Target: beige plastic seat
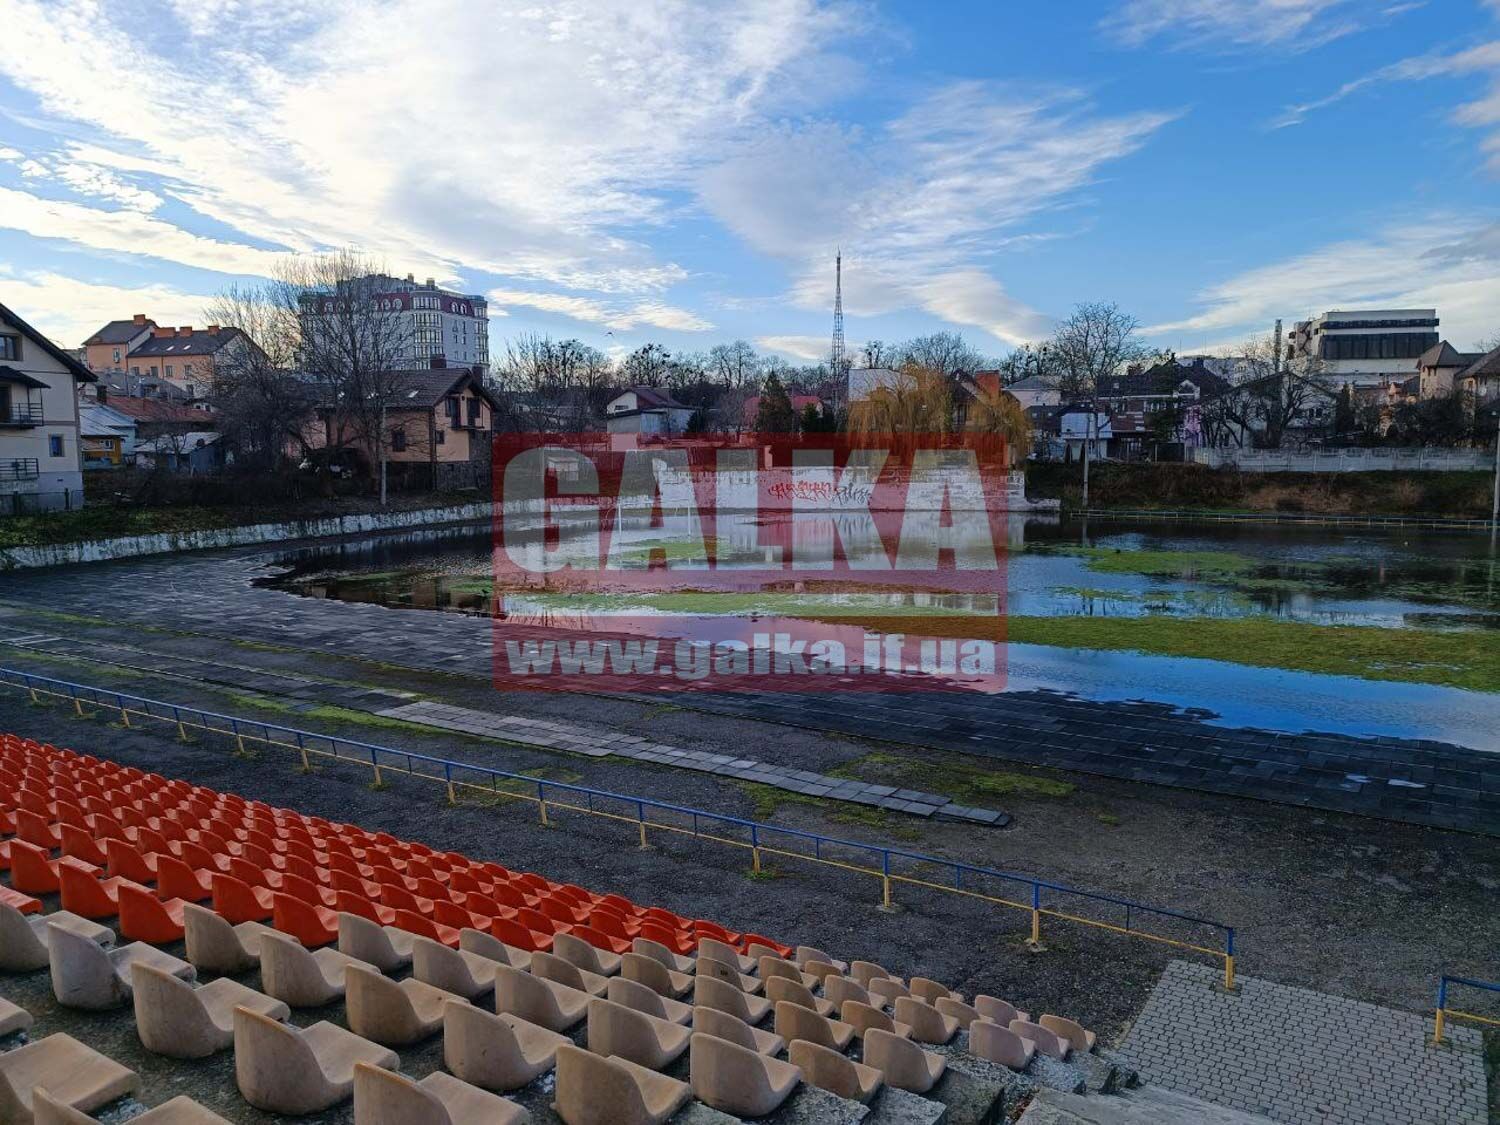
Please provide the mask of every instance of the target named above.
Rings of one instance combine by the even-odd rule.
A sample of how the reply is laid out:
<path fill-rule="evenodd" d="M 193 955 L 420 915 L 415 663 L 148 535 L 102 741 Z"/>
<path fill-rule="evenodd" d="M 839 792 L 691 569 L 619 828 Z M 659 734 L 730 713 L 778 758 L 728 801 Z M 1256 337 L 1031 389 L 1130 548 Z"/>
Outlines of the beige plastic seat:
<path fill-rule="evenodd" d="M 179 1096 L 138 1116 L 131 1118 L 132 1125 L 229 1125 L 228 1121 L 186 1096 Z M 44 1090 L 38 1089 L 33 1094 L 33 1108 L 35 1125 L 99 1125 L 95 1119 L 56 1100 Z"/>
<path fill-rule="evenodd" d="M 588 942 L 569 934 L 559 933 L 554 936 L 553 953 L 576 966 L 582 970 L 606 977 L 620 973 L 621 955 L 599 949 Z"/>
<path fill-rule="evenodd" d="M 557 1048 L 571 1042 L 567 1037 L 530 1023 L 508 1013 L 494 1014 L 472 1004 L 450 999 L 443 1008 L 444 1063 L 448 1070 L 465 1081 L 485 1089 L 502 1091 L 518 1089 L 554 1067 Z"/>
<path fill-rule="evenodd" d="M 531 957 L 529 952 L 507 944 L 490 934 L 476 929 L 465 928 L 460 931 L 459 949 L 465 952 L 472 953 L 490 960 L 529 972 Z"/>
<path fill-rule="evenodd" d="M 872 962 L 857 960 L 850 962 L 849 974 L 857 983 L 868 990 L 871 980 L 883 978 L 900 980 L 881 966 Z"/>
<path fill-rule="evenodd" d="M 1085 1029 L 1075 1021 L 1062 1017 L 1043 1013 L 1037 1023 L 1070 1044 L 1072 1049 L 1086 1053 L 1092 1052 L 1098 1040 L 1094 1032 Z"/>
<path fill-rule="evenodd" d="M 34 1024 L 34 1017 L 25 1009 L 0 996 L 0 1037 L 10 1035 L 16 1032 L 26 1030 Z"/>
<path fill-rule="evenodd" d="M 825 1017 L 805 1007 L 786 1001 L 778 1001 L 775 1006 L 774 1031 L 789 1043 L 799 1039 L 807 1039 L 841 1052 L 845 1050 L 854 1037 L 854 1029 L 852 1025 Z"/>
<path fill-rule="evenodd" d="M 768 998 L 751 996 L 731 984 L 713 977 L 699 975 L 696 981 L 694 997 L 696 1004 L 717 1009 L 741 1019 L 752 1026 L 760 1023 L 771 1009 L 772 1003 Z"/>
<path fill-rule="evenodd" d="M 396 1053 L 325 1020 L 304 1029 L 276 1021 L 242 1007 L 235 1010 L 234 1039 L 236 1083 L 243 1098 L 254 1107 L 276 1114 L 301 1115 L 323 1111 L 351 1097 L 355 1063 L 364 1062 L 392 1070 L 400 1065 Z"/>
<path fill-rule="evenodd" d="M 774 976 L 765 982 L 766 996 L 772 1003 L 787 1002 L 796 1004 L 825 1016 L 833 1013 L 833 1003 L 826 999 L 815 997 L 807 987 L 799 982 L 783 977 Z"/>
<path fill-rule="evenodd" d="M 692 1029 L 696 1032 L 701 1032 L 726 1040 L 768 1056 L 776 1056 L 786 1047 L 785 1040 L 779 1035 L 752 1027 L 739 1018 L 715 1009 L 699 1006 L 693 1009 Z"/>
<path fill-rule="evenodd" d="M 354 1125 L 522 1125 L 530 1119 L 522 1107 L 441 1071 L 435 1071 L 419 1082 L 366 1063 L 354 1064 Z"/>
<path fill-rule="evenodd" d="M 603 1057 L 569 1044 L 557 1048 L 556 1100 L 552 1107 L 566 1125 L 662 1125 L 692 1098 L 693 1090 L 689 1085 L 621 1059 Z"/>
<path fill-rule="evenodd" d="M 64 1006 L 92 1010 L 105 1010 L 122 1006 L 130 1001 L 132 993 L 131 966 L 138 962 L 160 968 L 184 980 L 194 980 L 197 972 L 190 964 L 141 942 L 106 950 L 89 938 L 61 926 L 50 926 L 48 941 L 52 988 L 57 1001 Z"/>
<path fill-rule="evenodd" d="M 402 1046 L 414 1043 L 435 1034 L 442 1027 L 444 1006 L 454 995 L 412 978 L 394 981 L 371 967 L 352 962 L 345 970 L 346 1021 L 351 1031 L 364 1038 L 388 1046 Z"/>
<path fill-rule="evenodd" d="M 33 1120 L 33 1091 L 40 1087 L 57 1102 L 85 1113 L 139 1089 L 137 1074 L 66 1034 L 53 1034 L 0 1055 L 0 1120 L 10 1125 L 29 1125 Z"/>
<path fill-rule="evenodd" d="M 846 1000 L 840 1010 L 840 1017 L 842 1021 L 854 1027 L 856 1035 L 862 1039 L 871 1028 L 888 1032 L 903 1038 L 910 1038 L 911 1030 L 908 1025 L 895 1021 L 891 1016 L 880 1009 L 856 1000 Z"/>
<path fill-rule="evenodd" d="M 905 985 L 900 982 L 890 978 L 876 978 L 871 980 L 870 984 L 867 990 L 870 994 L 872 1005 L 890 1007 L 898 998 L 909 998 L 910 994 Z"/>
<path fill-rule="evenodd" d="M 821 979 L 818 975 L 801 971 L 794 963 L 770 954 L 763 954 L 758 959 L 758 969 L 761 980 L 766 982 L 775 977 L 781 977 L 798 983 L 809 989 L 816 987 Z"/>
<path fill-rule="evenodd" d="M 818 948 L 804 945 L 797 947 L 794 953 L 794 961 L 807 972 L 809 963 L 820 963 L 834 966 L 841 974 L 848 971 L 849 967 L 847 962 L 835 958 Z"/>
<path fill-rule="evenodd" d="M 939 997 L 934 1005 L 938 1012 L 957 1021 L 960 1029 L 967 1030 L 974 1020 L 981 1018 L 980 1013 L 975 1008 L 968 1004 L 950 997 Z"/>
<path fill-rule="evenodd" d="M 724 961 L 704 956 L 698 959 L 696 966 L 696 979 L 712 978 L 729 984 L 748 994 L 755 994 L 761 991 L 764 983 L 759 978 L 739 971 Z"/>
<path fill-rule="evenodd" d="M 647 939 L 638 937 L 632 940 L 632 952 L 656 960 L 674 972 L 691 973 L 695 971 L 695 959 L 677 953 L 660 943 Z"/>
<path fill-rule="evenodd" d="M 823 979 L 823 994 L 833 1005 L 835 1011 L 841 1011 L 844 1003 L 849 1000 L 854 1000 L 867 1005 L 871 1004 L 871 998 L 867 990 L 850 978 L 829 976 Z"/>
<path fill-rule="evenodd" d="M 605 994 L 610 978 L 582 969 L 558 956 L 538 951 L 532 958 L 531 971 L 534 976 L 584 992 L 592 996 L 601 996 Z"/>
<path fill-rule="evenodd" d="M 1008 1027 L 1011 1031 L 1034 1044 L 1038 1052 L 1060 1060 L 1066 1060 L 1071 1048 L 1070 1042 L 1042 1025 L 1023 1020 L 1017 1019 L 1011 1021 Z"/>
<path fill-rule="evenodd" d="M 528 1022 L 554 1032 L 565 1032 L 585 1018 L 590 997 L 588 993 L 505 966 L 497 966 L 495 976 L 495 1010 L 502 1014 L 508 1013 Z"/>
<path fill-rule="evenodd" d="M 677 1024 L 686 1025 L 692 1017 L 692 1009 L 689 1005 L 663 996 L 643 984 L 620 977 L 610 978 L 605 997 L 613 1002 Z"/>
<path fill-rule="evenodd" d="M 687 1049 L 692 1031 L 680 1025 L 604 999 L 596 998 L 589 1003 L 587 1045 L 589 1050 L 604 1057 L 620 1057 L 653 1070 L 664 1070 Z"/>
<path fill-rule="evenodd" d="M 345 972 L 350 965 L 365 965 L 331 947 L 308 951 L 296 939 L 278 931 L 268 931 L 260 935 L 261 980 L 263 991 L 295 1008 L 324 1006 L 343 997 L 345 992 Z"/>
<path fill-rule="evenodd" d="M 934 1044 L 945 1044 L 952 1040 L 959 1028 L 959 1021 L 954 1017 L 944 1015 L 934 1007 L 912 997 L 901 997 L 896 1000 L 894 1015 L 896 1020 L 911 1027 L 910 1036 L 915 1041 Z"/>
<path fill-rule="evenodd" d="M 394 927 L 384 926 L 367 918 L 342 911 L 338 916 L 338 951 L 349 957 L 373 966 L 381 972 L 391 972 L 411 963 L 415 935 Z"/>
<path fill-rule="evenodd" d="M 479 954 L 452 948 L 426 937 L 416 936 L 412 948 L 412 975 L 420 982 L 472 1001 L 494 989 L 495 969 L 501 964 Z"/>
<path fill-rule="evenodd" d="M 740 953 L 733 946 L 718 940 L 706 937 L 701 937 L 697 947 L 697 957 L 700 962 L 706 958 L 728 965 L 742 973 L 748 974 L 757 966 L 754 958 Z"/>
<path fill-rule="evenodd" d="M 637 953 L 626 953 L 621 958 L 620 975 L 626 979 L 643 985 L 664 996 L 676 999 L 685 995 L 693 989 L 695 978 L 687 974 L 674 971 L 655 959 Z"/>
<path fill-rule="evenodd" d="M 204 1058 L 229 1048 L 233 1042 L 233 1019 L 236 1006 L 242 1006 L 280 1021 L 290 1017 L 287 1005 L 224 976 L 197 988 L 158 968 L 138 962 L 132 966 L 133 997 L 137 1034 L 147 1051 L 173 1058 Z"/>
<path fill-rule="evenodd" d="M 908 984 L 910 995 L 930 1005 L 934 1005 L 939 998 L 946 997 L 962 1002 L 964 998 L 962 994 L 936 981 L 929 978 L 913 976 Z"/>
<path fill-rule="evenodd" d="M 882 1072 L 887 1085 L 918 1094 L 926 1094 L 944 1074 L 947 1060 L 938 1053 L 926 1051 L 911 1041 L 878 1029 L 871 1029 L 865 1034 L 863 1059 L 864 1063 Z"/>
<path fill-rule="evenodd" d="M 46 915 L 39 914 L 26 916 L 13 906 L 0 902 L 0 970 L 11 972 L 25 972 L 34 971 L 48 966 L 48 925 L 57 925 L 89 938 L 104 947 L 113 946 L 115 939 L 114 930 L 67 911 L 59 911 Z"/>
<path fill-rule="evenodd" d="M 880 1071 L 852 1060 L 832 1049 L 805 1039 L 799 1039 L 790 1044 L 788 1060 L 802 1071 L 804 1080 L 843 1098 L 868 1104 L 883 1085 L 883 1077 Z"/>
<path fill-rule="evenodd" d="M 1007 1001 L 985 994 L 974 996 L 973 1005 L 982 1017 L 1005 1027 L 1014 1019 L 1029 1020 L 1029 1014 L 1016 1008 Z"/>
<path fill-rule="evenodd" d="M 213 911 L 195 903 L 184 903 L 183 910 L 186 952 L 184 957 L 201 972 L 233 975 L 258 967 L 260 960 L 260 939 L 265 932 L 276 932 L 261 922 L 247 921 L 233 925 Z"/>
<path fill-rule="evenodd" d="M 734 1043 L 699 1032 L 692 1034 L 690 1075 L 694 1096 L 713 1108 L 743 1118 L 763 1117 L 773 1112 L 784 1103 L 802 1079 L 802 1071 L 793 1064 L 770 1058 Z"/>
<path fill-rule="evenodd" d="M 809 961 L 801 968 L 805 977 L 812 978 L 815 982 L 820 983 L 833 978 L 842 978 L 842 970 L 833 964 L 817 961 Z"/>
<path fill-rule="evenodd" d="M 976 1056 L 1017 1071 L 1023 1071 L 1035 1055 L 1035 1045 L 1005 1027 L 986 1019 L 980 1018 L 969 1025 L 969 1051 Z"/>

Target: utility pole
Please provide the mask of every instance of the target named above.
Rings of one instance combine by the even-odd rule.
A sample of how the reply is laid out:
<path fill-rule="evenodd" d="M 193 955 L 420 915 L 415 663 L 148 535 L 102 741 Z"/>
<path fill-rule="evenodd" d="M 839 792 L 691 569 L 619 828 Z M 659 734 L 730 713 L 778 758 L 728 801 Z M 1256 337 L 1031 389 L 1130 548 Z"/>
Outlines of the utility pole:
<path fill-rule="evenodd" d="M 1500 411 L 1497 411 L 1495 474 L 1492 503 L 1491 531 L 1492 553 L 1497 537 L 1497 530 L 1500 530 Z"/>

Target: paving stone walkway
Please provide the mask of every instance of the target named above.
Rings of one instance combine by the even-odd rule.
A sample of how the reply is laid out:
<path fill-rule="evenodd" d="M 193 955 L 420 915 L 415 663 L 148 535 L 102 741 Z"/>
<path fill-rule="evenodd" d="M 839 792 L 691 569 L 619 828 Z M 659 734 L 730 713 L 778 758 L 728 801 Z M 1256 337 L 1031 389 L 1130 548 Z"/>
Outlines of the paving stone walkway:
<path fill-rule="evenodd" d="M 1010 821 L 1009 814 L 957 804 L 947 796 L 803 771 L 772 763 L 661 744 L 642 737 L 605 728 L 476 710 L 426 700 L 377 711 L 382 716 L 460 732 L 596 757 L 615 756 L 736 778 L 814 797 L 848 802 L 921 816 L 1003 828 Z"/>
<path fill-rule="evenodd" d="M 1149 1082 L 1291 1125 L 1487 1125 L 1486 1084 L 1480 1036 L 1473 1028 L 1452 1029 L 1443 1048 L 1429 1047 L 1432 1018 L 1309 990 L 1241 977 L 1239 994 L 1230 996 L 1214 986 L 1220 979 L 1216 969 L 1172 960 L 1135 1023 L 1122 1049 Z"/>

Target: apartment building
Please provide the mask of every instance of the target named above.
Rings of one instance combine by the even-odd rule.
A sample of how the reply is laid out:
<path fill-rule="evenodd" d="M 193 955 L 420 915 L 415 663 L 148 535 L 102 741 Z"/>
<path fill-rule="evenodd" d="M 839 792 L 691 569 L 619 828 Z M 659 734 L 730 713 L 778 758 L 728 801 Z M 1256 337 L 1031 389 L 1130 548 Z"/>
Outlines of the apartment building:
<path fill-rule="evenodd" d="M 480 367 L 481 373 L 490 366 L 487 306 L 485 297 L 440 288 L 431 277 L 419 285 L 410 273 L 404 280 L 386 275 L 372 275 L 349 282 L 350 289 L 360 294 L 360 300 L 374 302 L 379 313 L 388 314 L 405 352 L 396 359 L 401 366 L 417 369 L 428 368 L 434 359 L 441 359 L 451 369 Z M 301 299 L 304 321 L 318 317 L 333 317 L 342 311 L 339 293 L 308 294 Z"/>
<path fill-rule="evenodd" d="M 1437 309 L 1330 310 L 1318 317 L 1295 324 L 1286 343 L 1285 359 L 1316 361 L 1318 376 L 1334 388 L 1348 382 L 1356 390 L 1381 387 L 1407 379 L 1414 372 L 1418 358 L 1439 343 Z"/>
<path fill-rule="evenodd" d="M 205 328 L 160 326 L 143 314 L 137 314 L 129 320 L 111 321 L 86 340 L 84 346 L 85 362 L 91 370 L 100 375 L 123 375 L 149 383 L 169 385 L 188 399 L 206 397 L 210 390 L 216 365 L 234 348 L 256 347 L 238 328 L 210 325 Z"/>
<path fill-rule="evenodd" d="M 83 499 L 82 466 L 77 388 L 80 383 L 92 383 L 97 377 L 73 356 L 54 344 L 10 309 L 0 303 L 0 513 L 80 506 Z"/>

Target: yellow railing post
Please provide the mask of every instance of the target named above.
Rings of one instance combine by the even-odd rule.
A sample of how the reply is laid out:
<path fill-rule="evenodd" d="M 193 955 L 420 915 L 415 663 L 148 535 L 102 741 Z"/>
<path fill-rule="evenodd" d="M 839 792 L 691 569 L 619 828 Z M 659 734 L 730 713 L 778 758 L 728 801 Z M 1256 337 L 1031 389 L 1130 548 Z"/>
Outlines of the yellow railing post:
<path fill-rule="evenodd" d="M 761 873 L 761 856 L 759 847 L 752 847 L 752 868 L 755 873 Z"/>
<path fill-rule="evenodd" d="M 892 900 L 891 881 L 889 875 L 882 875 L 883 888 L 882 899 L 882 908 L 888 910 L 892 910 Z"/>
<path fill-rule="evenodd" d="M 1443 1008 L 1439 1007 L 1435 1012 L 1434 1034 L 1433 1043 L 1437 1046 L 1441 1046 L 1443 1042 L 1445 1022 L 1445 1012 Z"/>
<path fill-rule="evenodd" d="M 1225 955 L 1225 990 L 1232 993 L 1235 989 L 1235 959 L 1233 955 Z"/>
<path fill-rule="evenodd" d="M 648 849 L 647 830 L 644 820 L 638 821 L 639 831 L 640 849 Z"/>
<path fill-rule="evenodd" d="M 128 707 L 122 705 L 120 708 L 122 725 L 127 729 L 131 729 L 131 726 Z"/>
<path fill-rule="evenodd" d="M 81 701 L 78 697 L 74 696 L 75 707 L 75 711 L 78 717 L 83 717 L 83 711 Z"/>
<path fill-rule="evenodd" d="M 543 826 L 550 826 L 547 813 L 547 804 L 544 798 L 539 798 L 540 822 Z"/>

